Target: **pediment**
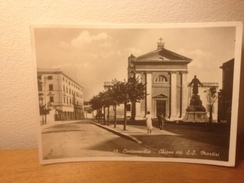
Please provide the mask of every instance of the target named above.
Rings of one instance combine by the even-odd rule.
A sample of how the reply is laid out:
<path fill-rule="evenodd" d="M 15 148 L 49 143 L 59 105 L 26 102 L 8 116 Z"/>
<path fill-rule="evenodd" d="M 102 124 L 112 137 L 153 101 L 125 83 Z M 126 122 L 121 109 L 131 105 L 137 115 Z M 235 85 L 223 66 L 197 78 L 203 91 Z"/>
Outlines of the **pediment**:
<path fill-rule="evenodd" d="M 147 54 L 140 56 L 136 58 L 136 61 L 156 61 L 169 60 L 169 59 L 165 57 L 157 51 L 158 52 L 151 52 Z"/>
<path fill-rule="evenodd" d="M 164 48 L 160 49 L 158 49 L 154 51 L 148 53 L 135 58 L 134 61 L 137 62 L 158 61 L 177 61 L 185 61 L 190 62 L 191 60 L 191 59 L 176 53 L 168 50 Z"/>
<path fill-rule="evenodd" d="M 167 98 L 169 97 L 161 93 L 159 94 L 158 94 L 152 97 L 155 98 Z"/>

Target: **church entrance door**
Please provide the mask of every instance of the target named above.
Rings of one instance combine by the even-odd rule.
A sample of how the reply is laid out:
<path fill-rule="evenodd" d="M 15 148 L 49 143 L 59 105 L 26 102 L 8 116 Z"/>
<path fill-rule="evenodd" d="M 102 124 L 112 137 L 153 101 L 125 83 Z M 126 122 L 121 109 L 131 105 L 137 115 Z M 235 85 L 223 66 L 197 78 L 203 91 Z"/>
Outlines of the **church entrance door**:
<path fill-rule="evenodd" d="M 164 100 L 156 100 L 156 115 L 158 116 L 160 113 L 164 115 L 165 117 L 166 109 L 166 101 Z"/>

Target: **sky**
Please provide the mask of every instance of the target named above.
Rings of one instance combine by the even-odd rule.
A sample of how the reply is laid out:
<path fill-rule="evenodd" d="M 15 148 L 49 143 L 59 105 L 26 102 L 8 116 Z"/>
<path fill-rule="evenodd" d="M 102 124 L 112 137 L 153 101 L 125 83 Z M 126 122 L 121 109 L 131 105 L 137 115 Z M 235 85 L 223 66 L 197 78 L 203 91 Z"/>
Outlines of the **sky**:
<path fill-rule="evenodd" d="M 100 91 L 103 91 L 103 85 L 105 81 L 111 81 L 115 79 L 122 81 L 127 78 L 127 69 L 128 57 L 132 54 L 137 57 L 157 49 L 157 42 L 162 38 L 166 49 L 192 59 L 191 63 L 188 66 L 188 82 L 196 75 L 201 82 L 218 82 L 221 88 L 222 75 L 222 71 L 219 67 L 225 62 L 234 58 L 235 44 L 235 27 L 200 27 L 194 28 L 190 27 L 180 28 L 152 28 L 148 27 L 144 28 L 98 27 L 87 28 L 85 27 L 63 27 L 43 27 L 35 28 L 34 35 L 36 60 L 38 68 L 56 68 L 61 69 L 64 73 L 72 78 L 84 87 L 84 99 L 89 100 Z"/>

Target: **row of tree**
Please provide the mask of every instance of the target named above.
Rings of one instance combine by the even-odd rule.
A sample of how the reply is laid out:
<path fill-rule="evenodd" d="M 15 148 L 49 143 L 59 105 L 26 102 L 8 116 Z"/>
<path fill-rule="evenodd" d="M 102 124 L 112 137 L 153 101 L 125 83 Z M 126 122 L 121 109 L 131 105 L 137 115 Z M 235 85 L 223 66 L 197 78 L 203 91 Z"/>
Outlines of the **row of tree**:
<path fill-rule="evenodd" d="M 138 102 L 143 99 L 146 95 L 146 85 L 138 81 L 140 80 L 134 76 L 133 76 L 126 81 L 120 81 L 116 80 L 116 79 L 112 81 L 112 84 L 107 90 L 100 92 L 92 98 L 89 102 L 93 110 L 97 110 L 97 118 L 100 123 L 102 120 L 105 125 L 105 118 L 106 108 L 107 110 L 107 124 L 110 125 L 110 116 L 109 112 L 110 107 L 113 107 L 114 115 L 114 126 L 116 129 L 116 110 L 118 105 L 123 104 L 124 104 L 124 125 L 123 129 L 126 130 L 127 120 L 126 109 L 127 105 L 130 101 L 133 107 L 137 101 Z M 135 110 L 132 110 L 131 118 L 134 119 L 135 117 Z"/>

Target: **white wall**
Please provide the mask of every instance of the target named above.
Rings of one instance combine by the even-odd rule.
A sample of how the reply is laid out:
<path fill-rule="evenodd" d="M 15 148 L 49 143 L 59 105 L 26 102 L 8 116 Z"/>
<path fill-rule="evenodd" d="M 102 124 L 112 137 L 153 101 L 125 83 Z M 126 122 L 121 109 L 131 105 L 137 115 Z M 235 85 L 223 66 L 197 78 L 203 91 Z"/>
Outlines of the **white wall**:
<path fill-rule="evenodd" d="M 184 0 L 149 0 L 145 1 L 141 0 L 74 0 L 70 1 L 64 0 L 0 0 L 0 88 L 0 149 L 37 148 L 37 128 L 38 120 L 36 108 L 35 81 L 34 79 L 35 73 L 30 42 L 30 35 L 29 26 L 32 24 L 76 24 L 115 23 L 164 23 L 187 22 L 237 21 L 244 21 L 244 0 Z M 239 119 L 244 119 L 241 115 Z"/>

